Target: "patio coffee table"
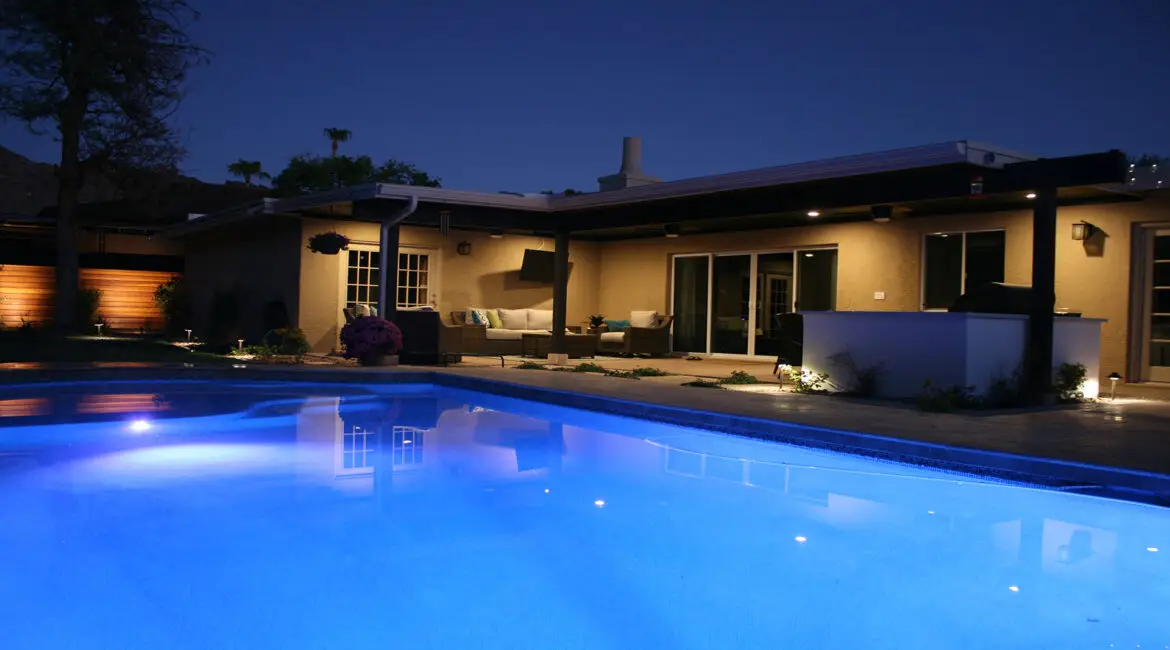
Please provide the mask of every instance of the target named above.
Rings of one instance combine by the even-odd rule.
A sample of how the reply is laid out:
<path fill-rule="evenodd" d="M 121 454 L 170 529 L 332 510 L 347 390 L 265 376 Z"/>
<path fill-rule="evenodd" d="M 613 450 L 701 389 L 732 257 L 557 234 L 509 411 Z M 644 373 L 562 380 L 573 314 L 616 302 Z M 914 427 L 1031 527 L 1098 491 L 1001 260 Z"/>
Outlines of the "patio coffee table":
<path fill-rule="evenodd" d="M 600 337 L 595 334 L 578 334 L 568 333 L 566 337 L 567 355 L 572 358 L 591 357 L 595 356 Z M 546 358 L 549 353 L 552 337 L 551 333 L 526 333 L 521 335 L 521 356 L 526 357 Z"/>

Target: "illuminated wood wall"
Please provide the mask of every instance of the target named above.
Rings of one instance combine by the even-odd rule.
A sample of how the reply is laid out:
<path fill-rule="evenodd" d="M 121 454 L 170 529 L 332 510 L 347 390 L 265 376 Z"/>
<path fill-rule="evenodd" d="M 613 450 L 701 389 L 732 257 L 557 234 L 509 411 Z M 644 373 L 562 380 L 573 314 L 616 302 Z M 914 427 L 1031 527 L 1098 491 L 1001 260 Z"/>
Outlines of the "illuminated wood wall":
<path fill-rule="evenodd" d="M 143 327 L 148 331 L 159 331 L 163 325 L 162 315 L 154 301 L 154 292 L 157 286 L 180 274 L 171 272 L 98 269 L 80 269 L 80 284 L 82 288 L 98 289 L 102 292 L 99 310 L 110 331 L 136 331 Z M 0 321 L 7 327 L 18 327 L 25 320 L 39 325 L 51 319 L 53 313 L 55 273 L 54 267 L 9 265 L 0 265 Z"/>

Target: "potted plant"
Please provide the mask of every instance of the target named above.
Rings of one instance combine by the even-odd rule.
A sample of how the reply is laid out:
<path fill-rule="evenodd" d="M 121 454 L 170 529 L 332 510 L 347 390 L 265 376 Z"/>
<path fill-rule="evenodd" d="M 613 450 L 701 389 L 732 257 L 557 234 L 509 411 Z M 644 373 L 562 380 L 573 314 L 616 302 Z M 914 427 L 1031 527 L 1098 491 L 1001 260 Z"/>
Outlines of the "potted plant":
<path fill-rule="evenodd" d="M 344 326 L 340 336 L 344 349 L 343 353 L 346 358 L 357 359 L 365 366 L 395 365 L 397 361 L 397 353 L 402 347 L 402 333 L 396 325 L 382 318 L 371 316 L 360 316 Z"/>
<path fill-rule="evenodd" d="M 311 252 L 333 255 L 337 254 L 342 250 L 347 250 L 350 242 L 349 238 L 339 233 L 331 231 L 310 236 L 308 248 Z"/>
<path fill-rule="evenodd" d="M 589 333 L 595 333 L 604 331 L 605 327 L 605 319 L 604 315 L 598 314 L 588 316 L 586 323 L 589 325 Z"/>

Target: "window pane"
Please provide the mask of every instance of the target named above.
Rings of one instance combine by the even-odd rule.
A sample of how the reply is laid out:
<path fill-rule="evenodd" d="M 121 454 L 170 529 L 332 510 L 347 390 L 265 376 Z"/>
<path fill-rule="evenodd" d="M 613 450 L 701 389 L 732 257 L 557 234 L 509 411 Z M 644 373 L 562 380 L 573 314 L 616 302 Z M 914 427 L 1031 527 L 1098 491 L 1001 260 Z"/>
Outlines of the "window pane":
<path fill-rule="evenodd" d="M 369 293 L 367 287 L 363 286 L 359 286 L 357 289 L 357 301 L 361 303 L 366 303 L 369 298 Z"/>
<path fill-rule="evenodd" d="M 1170 287 L 1170 262 L 1164 263 L 1155 263 L 1153 271 L 1153 285 L 1159 287 Z"/>
<path fill-rule="evenodd" d="M 370 252 L 370 266 L 376 268 L 380 267 L 380 252 Z"/>
<path fill-rule="evenodd" d="M 351 267 L 348 272 L 348 283 L 353 284 L 357 283 L 357 270 Z"/>
<path fill-rule="evenodd" d="M 708 292 L 708 257 L 682 257 L 675 260 L 674 275 L 674 297 L 673 350 L 680 352 L 706 352 Z"/>
<path fill-rule="evenodd" d="M 1157 340 L 1170 341 L 1170 316 L 1151 316 L 1151 339 Z"/>
<path fill-rule="evenodd" d="M 347 287 L 347 301 L 351 303 L 355 302 L 357 299 L 357 286 L 352 286 Z"/>
<path fill-rule="evenodd" d="M 406 288 L 399 288 L 397 292 L 397 303 L 401 306 L 405 306 L 406 302 Z"/>
<path fill-rule="evenodd" d="M 792 283 L 794 268 L 794 253 L 762 254 L 758 256 L 757 272 L 755 354 L 763 356 L 792 358 L 792 346 L 799 343 L 799 338 L 795 336 L 795 318 L 789 315 L 792 310 Z"/>
<path fill-rule="evenodd" d="M 966 291 L 985 283 L 1004 281 L 1005 250 L 1005 231 L 1000 231 L 989 232 L 969 233 L 966 237 Z"/>
<path fill-rule="evenodd" d="M 356 266 L 358 262 L 358 251 L 354 250 L 350 250 L 348 253 L 348 266 Z"/>
<path fill-rule="evenodd" d="M 797 251 L 798 267 L 797 272 L 798 288 L 796 302 L 798 311 L 830 311 L 835 309 L 838 252 L 834 250 L 820 250 L 818 251 Z"/>
<path fill-rule="evenodd" d="M 1165 367 L 1170 366 L 1170 343 L 1162 342 L 1152 342 L 1150 345 L 1150 366 Z"/>
<path fill-rule="evenodd" d="M 428 270 L 429 266 L 429 255 L 419 255 L 419 264 L 418 268 L 421 270 Z"/>
<path fill-rule="evenodd" d="M 358 283 L 363 285 L 369 283 L 369 274 L 368 270 L 363 268 L 359 270 L 358 275 Z"/>
<path fill-rule="evenodd" d="M 928 235 L 925 240 L 924 309 L 948 309 L 961 292 L 962 278 L 962 235 Z"/>
<path fill-rule="evenodd" d="M 714 315 L 712 326 L 712 352 L 719 353 L 746 354 L 748 346 L 748 311 L 751 255 L 716 256 L 714 263 L 713 311 Z"/>
<path fill-rule="evenodd" d="M 1154 242 L 1154 260 L 1170 260 L 1170 235 L 1165 235 L 1163 236 L 1156 236 Z"/>
<path fill-rule="evenodd" d="M 1154 289 L 1152 292 L 1152 312 L 1159 314 L 1170 314 L 1170 289 Z"/>
<path fill-rule="evenodd" d="M 369 262 L 369 253 L 366 251 L 358 251 L 358 265 L 364 267 L 368 266 Z"/>
<path fill-rule="evenodd" d="M 404 286 L 407 284 L 407 271 L 401 269 L 398 273 L 398 284 Z"/>

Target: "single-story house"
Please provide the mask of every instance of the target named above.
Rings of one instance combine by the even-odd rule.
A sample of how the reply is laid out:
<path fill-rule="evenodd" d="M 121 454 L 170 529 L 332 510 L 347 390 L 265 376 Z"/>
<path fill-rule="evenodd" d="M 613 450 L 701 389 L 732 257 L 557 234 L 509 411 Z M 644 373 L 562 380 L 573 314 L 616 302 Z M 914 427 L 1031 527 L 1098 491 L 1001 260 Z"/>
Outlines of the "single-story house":
<path fill-rule="evenodd" d="M 445 314 L 472 308 L 554 308 L 555 332 L 597 313 L 616 320 L 646 309 L 673 316 L 672 347 L 675 352 L 776 358 L 776 317 L 800 311 L 921 312 L 944 310 L 970 287 L 987 282 L 1054 287 L 1056 300 L 1031 336 L 1052 338 L 1052 308 L 1102 320 L 1099 374 L 1121 373 L 1130 381 L 1170 382 L 1170 181 L 1163 170 L 1129 168 L 1120 151 L 1048 160 L 968 140 L 662 183 L 642 171 L 640 141 L 627 138 L 620 172 L 599 179 L 600 191 L 575 196 L 496 194 L 378 184 L 289 199 L 266 199 L 176 225 L 168 235 L 182 243 L 199 329 L 215 292 L 235 291 L 244 302 L 245 330 L 255 337 L 264 303 L 281 301 L 294 324 L 304 330 L 314 351 L 336 350 L 345 307 L 377 305 L 383 276 L 394 308 L 431 306 Z M 520 277 L 526 250 L 557 251 L 556 283 L 530 282 Z M 335 256 L 313 253 L 306 246 L 311 236 L 333 230 L 351 239 L 349 250 Z M 387 255 L 396 257 L 397 273 L 379 274 Z"/>

